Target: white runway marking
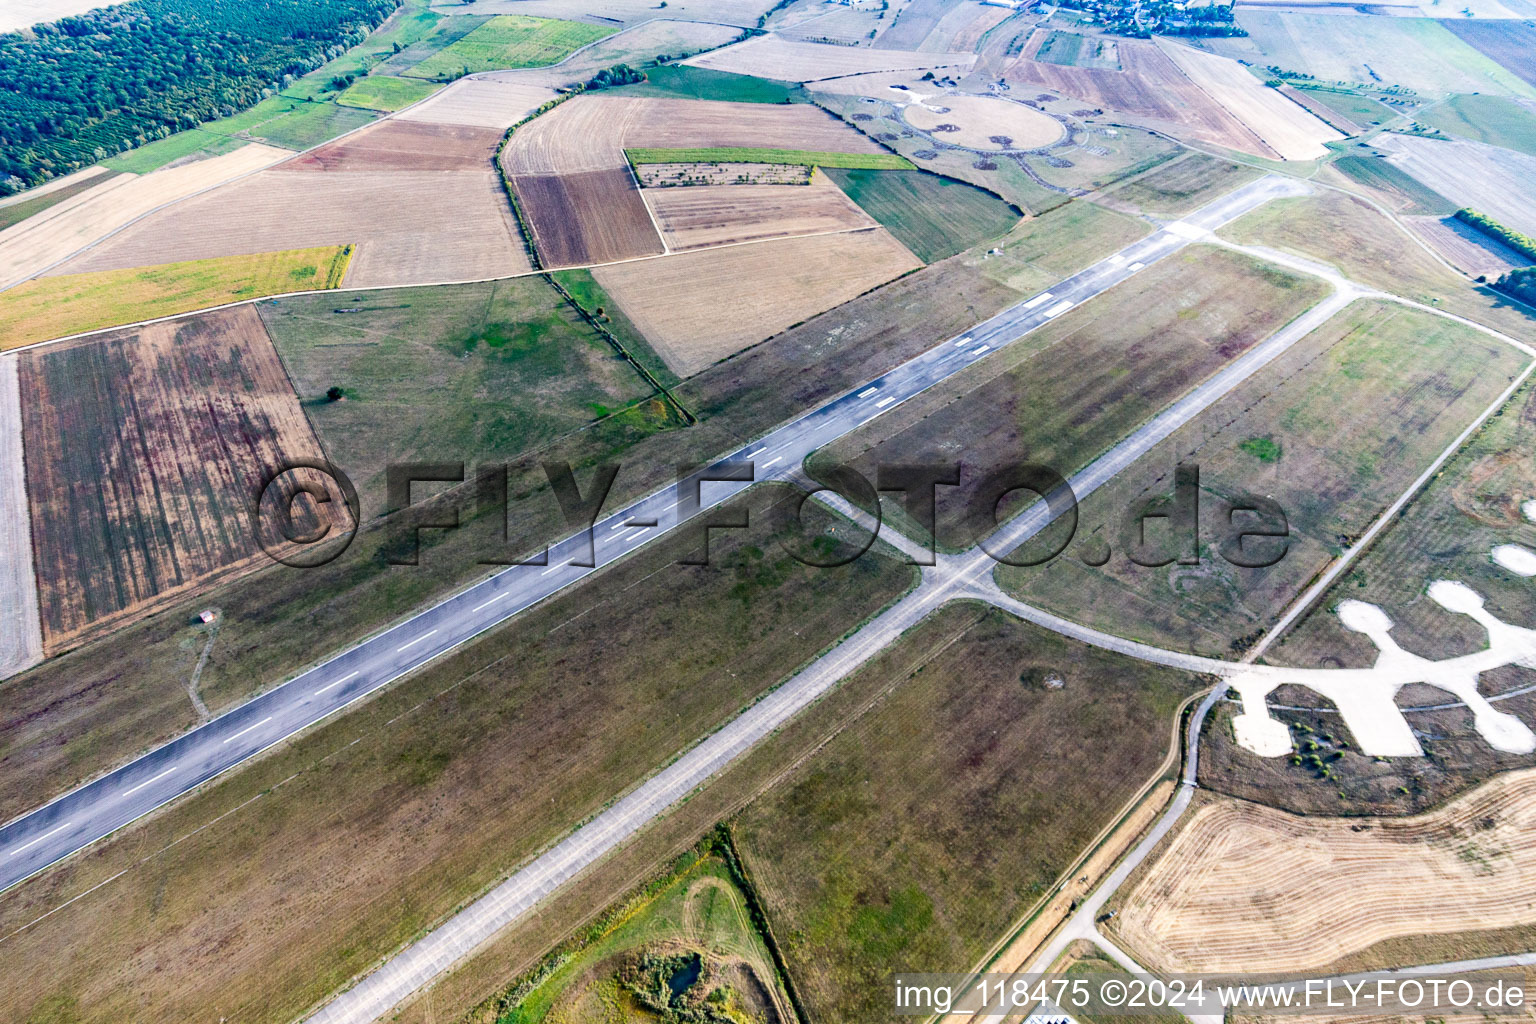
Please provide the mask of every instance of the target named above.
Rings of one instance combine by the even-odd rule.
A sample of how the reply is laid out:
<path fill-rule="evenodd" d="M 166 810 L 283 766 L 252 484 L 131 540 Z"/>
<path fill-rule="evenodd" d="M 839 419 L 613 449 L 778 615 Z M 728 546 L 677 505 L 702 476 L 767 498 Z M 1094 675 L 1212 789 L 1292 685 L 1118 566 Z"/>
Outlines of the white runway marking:
<path fill-rule="evenodd" d="M 972 350 L 972 355 L 979 355 L 989 351 L 991 346 L 987 344 L 983 344 Z"/>
<path fill-rule="evenodd" d="M 1072 308 L 1075 304 L 1072 300 L 1064 300 L 1042 314 L 1049 319 L 1053 319 Z"/>
<path fill-rule="evenodd" d="M 1027 309 L 1031 309 L 1040 305 L 1054 297 L 1051 292 L 1044 292 L 1023 304 L 1023 308 Z"/>
<path fill-rule="evenodd" d="M 780 456 L 775 458 L 764 464 L 765 469 L 774 465 L 782 461 L 784 457 Z"/>
<path fill-rule="evenodd" d="M 752 452 L 748 453 L 747 458 L 754 458 L 762 453 L 767 450 L 765 446 L 764 448 L 760 448 Z"/>
<path fill-rule="evenodd" d="M 875 393 L 880 389 L 877 387 L 870 387 L 859 393 L 856 397 L 861 398 L 859 399 L 865 398 Z"/>
<path fill-rule="evenodd" d="M 961 347 L 973 339 L 968 335 L 957 340 L 954 344 L 955 347 Z"/>
<path fill-rule="evenodd" d="M 72 823 L 66 822 L 66 823 L 35 839 L 14 850 L 10 851 L 9 856 L 14 856 L 37 844 L 70 827 Z"/>
<path fill-rule="evenodd" d="M 418 644 L 439 632 L 438 628 L 433 630 L 397 648 L 397 653 L 402 652 L 407 649 Z"/>
<path fill-rule="evenodd" d="M 510 595 L 510 592 L 504 592 L 477 606 L 472 610 L 472 614 L 480 611 L 501 600 Z"/>
<path fill-rule="evenodd" d="M 1134 262 L 1127 268 L 1131 271 L 1138 271 L 1145 268 L 1145 264 L 1141 262 Z"/>
<path fill-rule="evenodd" d="M 563 566 L 553 566 L 546 570 L 545 572 L 541 573 L 541 576 L 547 576 L 559 570 Z"/>
<path fill-rule="evenodd" d="M 357 676 L 360 672 L 354 671 L 348 675 L 327 685 L 318 690 L 314 691 L 313 696 L 318 696 L 326 692 L 339 686 Z"/>
<path fill-rule="evenodd" d="M 875 404 L 877 408 L 883 408 L 895 401 L 895 397 L 888 397 Z"/>
<path fill-rule="evenodd" d="M 222 741 L 225 745 L 241 737 L 267 723 L 272 720 L 272 715 L 246 728 Z"/>
<path fill-rule="evenodd" d="M 176 769 L 173 767 L 167 769 L 150 779 L 138 784 L 123 792 L 119 798 L 125 798 L 146 787 L 173 773 Z"/>

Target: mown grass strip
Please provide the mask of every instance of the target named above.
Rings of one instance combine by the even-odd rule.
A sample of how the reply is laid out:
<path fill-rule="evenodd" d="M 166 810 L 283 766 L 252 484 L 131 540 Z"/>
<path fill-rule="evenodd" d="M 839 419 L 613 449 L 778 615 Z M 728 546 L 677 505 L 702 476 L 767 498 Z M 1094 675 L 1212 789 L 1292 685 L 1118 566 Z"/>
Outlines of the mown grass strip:
<path fill-rule="evenodd" d="M 354 248 L 346 245 L 232 256 L 129 269 L 37 278 L 0 293 L 0 350 L 85 332 L 271 295 L 340 287 Z"/>
<path fill-rule="evenodd" d="M 671 149 L 659 148 L 634 148 L 624 150 L 632 165 L 663 163 L 764 163 L 836 168 L 883 170 L 915 170 L 915 166 L 905 158 L 892 153 L 862 154 L 767 148 L 729 147 Z"/>

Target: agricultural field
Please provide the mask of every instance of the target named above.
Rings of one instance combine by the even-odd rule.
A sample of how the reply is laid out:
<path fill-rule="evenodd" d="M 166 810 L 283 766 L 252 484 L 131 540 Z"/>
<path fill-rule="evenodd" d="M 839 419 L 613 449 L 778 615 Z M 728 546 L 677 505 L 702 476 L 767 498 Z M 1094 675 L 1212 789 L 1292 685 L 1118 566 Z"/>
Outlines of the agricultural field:
<path fill-rule="evenodd" d="M 643 190 L 643 194 L 669 251 L 874 227 L 877 223 L 822 174 L 817 174 L 813 185 L 704 185 Z"/>
<path fill-rule="evenodd" d="M 660 188 L 735 185 L 787 185 L 806 186 L 811 184 L 818 169 L 812 164 L 721 163 L 649 163 L 634 166 L 635 175 L 643 189 Z M 736 197 L 750 194 L 738 191 Z"/>
<path fill-rule="evenodd" d="M 233 151 L 247 144 L 247 139 L 209 132 L 195 128 L 175 133 L 165 138 L 153 141 L 102 161 L 99 167 L 137 174 L 145 174 L 173 164 L 201 159 Z"/>
<path fill-rule="evenodd" d="M 811 470 L 830 464 L 850 465 L 874 480 L 876 465 L 937 461 L 961 464 L 960 485 L 938 489 L 938 544 L 947 550 L 966 548 L 991 531 L 990 509 L 977 510 L 976 493 L 987 475 L 1022 458 L 1068 476 L 1170 402 L 1321 299 L 1323 287 L 1228 251 L 1196 247 L 1175 255 L 1066 314 L 970 370 L 926 392 L 811 456 Z M 917 528 L 892 509 L 892 522 L 909 531 Z"/>
<path fill-rule="evenodd" d="M 577 49 L 610 35 L 615 29 L 573 21 L 503 14 L 495 17 L 400 74 L 411 78 L 434 79 L 501 69 L 531 68 L 558 63 Z"/>
<path fill-rule="evenodd" d="M 258 316 L 247 306 L 197 319 L 158 324 L 97 339 L 30 351 L 22 356 L 23 426 L 42 622 L 48 651 L 54 654 L 91 632 L 128 623 L 213 579 L 254 568 L 262 558 L 251 532 L 250 498 L 270 472 L 289 460 L 321 457 L 321 452 Z M 352 526 L 344 497 L 330 489 L 334 499 L 322 506 L 305 499 L 304 514 L 343 531 Z"/>
<path fill-rule="evenodd" d="M 83 13 L 100 5 L 96 0 L 15 0 L 6 6 L 0 16 L 0 32 L 11 32 L 26 28 L 38 23 L 54 21 L 67 16 Z"/>
<path fill-rule="evenodd" d="M 330 100 L 297 100 L 278 94 L 243 112 L 222 120 L 205 123 L 198 128 L 200 132 L 252 140 L 296 151 L 308 149 L 367 125 L 376 119 L 376 113 L 358 108 L 342 106 Z"/>
<path fill-rule="evenodd" d="M 612 1019 L 644 1020 L 650 1014 L 700 1009 L 701 1004 L 739 1024 L 776 1024 L 793 1019 L 793 1009 L 763 938 L 753 925 L 747 901 L 725 858 L 707 842 L 679 858 L 672 871 L 636 892 L 546 959 L 536 971 L 509 986 L 492 1004 L 528 1024 L 571 1024 Z"/>
<path fill-rule="evenodd" d="M 791 82 L 806 82 L 852 74 L 909 69 L 953 68 L 966 72 L 976 60 L 975 55 L 968 53 L 923 53 L 897 48 L 875 49 L 795 41 L 770 34 L 755 36 L 749 40 L 691 58 L 685 64 L 712 70 Z"/>
<path fill-rule="evenodd" d="M 389 462 L 483 462 L 509 460 L 649 399 L 651 390 L 541 277 L 524 278 L 443 288 L 372 291 L 340 302 L 335 296 L 298 297 L 260 305 L 259 309 L 309 418 L 331 459 L 355 481 L 369 519 L 384 510 L 384 469 Z M 331 387 L 341 388 L 343 401 L 325 400 Z"/>
<path fill-rule="evenodd" d="M 1106 70 L 1119 70 L 1120 66 L 1117 54 L 1117 44 L 1114 39 L 1103 37 L 1092 37 L 1065 31 L 1053 30 L 1040 44 L 1034 55 L 1035 60 L 1064 66 Z"/>
<path fill-rule="evenodd" d="M 622 87 L 618 95 L 725 102 L 748 102 L 777 104 L 806 101 L 804 90 L 794 85 L 766 78 L 713 70 L 705 67 L 680 64 L 672 64 L 646 68 L 644 82 Z"/>
<path fill-rule="evenodd" d="M 1403 170 L 1388 159 L 1386 153 L 1378 149 L 1361 145 L 1333 161 L 1331 166 L 1343 175 L 1348 182 L 1363 186 L 1386 205 L 1400 212 L 1425 216 L 1444 215 L 1454 211 L 1458 205 Z"/>
<path fill-rule="evenodd" d="M 384 75 L 371 75 L 355 82 L 337 97 L 336 102 L 341 105 L 390 112 L 395 111 L 427 98 L 440 88 L 437 84 Z"/>
<path fill-rule="evenodd" d="M 1204 40 L 1214 52 L 1250 61 L 1260 67 L 1272 65 L 1325 82 L 1348 82 L 1370 86 L 1403 87 L 1428 95 L 1480 92 L 1527 98 L 1536 96 L 1534 88 L 1460 39 L 1448 26 L 1450 22 L 1431 19 L 1365 16 L 1343 18 L 1326 14 L 1282 13 L 1251 9 L 1240 10 L 1237 21 L 1250 34 L 1245 38 Z"/>
<path fill-rule="evenodd" d="M 925 132 L 942 134 L 946 143 L 978 150 L 1015 149 L 1028 150 L 1046 148 L 1064 138 L 1066 132 L 1059 121 L 1028 106 L 999 98 L 956 95 L 943 95 L 912 103 L 902 108 L 902 116 L 911 126 Z"/>
<path fill-rule="evenodd" d="M 486 19 L 470 17 L 448 17 L 431 10 L 430 0 L 405 0 L 388 19 L 359 43 L 283 89 L 282 95 L 290 98 L 314 100 L 337 91 L 335 79 L 350 76 L 361 78 L 375 71 L 391 73 L 384 65 L 410 50 L 426 46 L 428 54 L 447 42 L 442 38 L 454 32 L 461 23 L 476 24 Z"/>
<path fill-rule="evenodd" d="M 594 268 L 593 276 L 641 330 L 669 367 L 680 377 L 689 377 L 715 362 L 921 266 L 915 256 L 882 228 L 873 227 L 857 231 L 779 239 Z"/>
<path fill-rule="evenodd" d="M 1517 76 L 1531 86 L 1536 87 L 1536 27 L 1525 21 L 1502 21 L 1494 22 L 1454 19 L 1440 23 L 1460 39 Z"/>
<path fill-rule="evenodd" d="M 724 147 L 678 148 L 633 147 L 625 150 L 626 157 L 635 166 L 658 163 L 669 164 L 759 163 L 830 168 L 855 168 L 875 170 L 895 170 L 912 169 L 913 165 L 903 157 L 888 153 L 852 153 L 757 147 Z"/>
<path fill-rule="evenodd" d="M 496 129 L 503 131 L 530 116 L 536 109 L 555 97 L 556 93 L 547 87 L 478 79 L 461 79 L 399 116 L 398 120 Z"/>
<path fill-rule="evenodd" d="M 0 287 L 7 287 L 52 268 L 73 254 L 157 208 L 274 163 L 291 155 L 288 151 L 260 145 L 246 145 L 229 153 L 143 175 L 122 175 L 95 179 L 92 186 L 0 232 Z"/>
<path fill-rule="evenodd" d="M 1258 171 L 1201 153 L 1193 152 L 1154 168 L 1110 190 L 1108 196 L 1118 202 L 1128 203 L 1146 213 L 1168 217 L 1180 217 L 1258 177 Z"/>
<path fill-rule="evenodd" d="M 1329 152 L 1324 143 L 1343 139 L 1343 135 L 1277 91 L 1264 85 L 1237 61 L 1168 41 L 1159 41 L 1163 50 L 1190 78 L 1254 133 L 1262 142 L 1286 161 L 1304 161 L 1322 158 Z"/>
<path fill-rule="evenodd" d="M 1385 124 L 1398 117 L 1398 113 L 1370 96 L 1341 90 L 1305 87 L 1294 87 L 1287 85 L 1278 89 L 1281 93 L 1306 107 L 1321 118 L 1347 134 L 1358 134 L 1372 126 Z"/>
<path fill-rule="evenodd" d="M 386 121 L 276 167 L 181 202 L 144 219 L 60 268 L 67 273 L 127 268 L 174 260 L 207 259 L 247 252 L 327 245 L 355 246 L 347 284 L 366 287 L 489 279 L 528 271 L 528 259 L 503 188 L 490 159 L 499 135 L 492 129 L 402 121 Z"/>
<path fill-rule="evenodd" d="M 1175 708 L 1197 686 L 1196 678 L 1171 669 L 1135 664 L 970 603 L 955 603 L 936 611 L 857 676 L 884 673 L 879 682 L 890 691 L 866 713 L 741 813 L 734 824 L 738 843 L 808 1011 L 814 1020 L 883 1020 L 889 1016 L 889 974 L 894 963 L 915 963 L 936 971 L 965 971 L 1041 897 L 1162 764 L 1170 743 Z"/>
<path fill-rule="evenodd" d="M 1416 120 L 1442 132 L 1472 141 L 1513 150 L 1536 157 L 1536 111 L 1499 96 L 1485 95 L 1457 95 L 1414 115 Z"/>
<path fill-rule="evenodd" d="M 967 183 L 920 171 L 833 170 L 825 172 L 847 195 L 925 263 L 937 261 L 1003 235 L 1019 222 L 1019 212 L 997 197 Z"/>
<path fill-rule="evenodd" d="M 1390 154 L 1388 159 L 1401 170 L 1460 206 L 1470 206 L 1520 233 L 1536 236 L 1536 197 L 1526 185 L 1536 174 L 1536 157 L 1462 140 L 1444 141 L 1389 135 L 1378 140 L 1378 146 Z"/>
<path fill-rule="evenodd" d="M 1513 348 L 1457 322 L 1393 304 L 1361 300 L 1333 317 L 1080 504 L 1076 543 L 1108 549 L 1112 556 L 1101 567 L 1084 564 L 1074 548 L 1042 567 L 1003 567 L 997 579 L 1013 595 L 1111 633 L 1221 659 L 1240 655 L 1333 559 L 1346 539 L 1358 537 L 1511 382 L 1527 361 Z M 1198 563 L 1146 567 L 1130 561 L 1131 518 L 1150 502 L 1173 492 L 1174 467 L 1181 464 L 1199 466 L 1200 497 Z M 1230 531 L 1229 511 L 1250 494 L 1263 495 L 1281 506 L 1289 533 L 1282 558 L 1267 568 L 1241 568 L 1217 552 Z M 1193 540 L 1174 537 L 1166 527 L 1147 527 L 1152 558 L 1188 558 Z M 1354 410 L 1341 420 L 1338 409 Z"/>
<path fill-rule="evenodd" d="M 665 247 L 632 173 L 626 166 L 556 175 L 517 175 L 512 180 L 541 267 L 549 268 L 610 263 L 665 252 Z"/>
<path fill-rule="evenodd" d="M 811 569 L 791 559 L 765 530 L 715 537 L 712 566 L 680 566 L 696 539 L 671 536 L 430 666 L 351 712 L 304 734 L 247 769 L 141 823 L 125 841 L 99 843 L 66 867 L 22 885 L 0 909 L 0 929 L 9 934 L 60 899 L 118 876 L 8 941 L 7 962 L 31 980 L 0 992 L 0 1016 L 22 1020 L 64 997 L 87 1016 L 148 1015 L 186 1021 L 221 1013 L 257 1024 L 284 1024 L 602 807 L 615 793 L 658 768 L 915 583 L 915 571 L 894 555 L 875 552 L 840 570 Z M 760 524 L 784 491 L 759 488 L 748 499 L 751 520 Z M 284 909 L 253 930 L 249 922 L 277 900 Z M 147 976 L 137 968 L 147 956 L 166 967 Z M 812 510 L 812 529 L 841 529 Z M 1154 723 L 1157 747 L 1166 741 L 1166 723 Z"/>
<path fill-rule="evenodd" d="M 1254 155 L 1275 158 L 1279 156 L 1229 111 L 1187 77 L 1154 42 L 1126 39 L 1117 43 L 1121 71 L 1065 66 L 1035 60 L 1035 54 L 1048 36 L 1047 30 L 1036 30 L 1020 56 L 1006 67 L 1004 78 L 1017 90 L 1042 89 L 1064 94 L 1095 108 L 1109 109 L 1133 121 L 1164 130 L 1174 135 Z"/>
<path fill-rule="evenodd" d="M 1529 259 L 1455 217 L 1413 217 L 1404 219 L 1406 224 L 1448 262 L 1470 276 L 1496 279 L 1508 271 L 1531 265 Z"/>
<path fill-rule="evenodd" d="M 1135 886 L 1124 896 L 1112 930 L 1155 969 L 1252 972 L 1369 970 L 1529 948 L 1536 900 L 1527 880 L 1536 860 L 1536 772 L 1507 773 L 1442 808 L 1412 818 L 1301 817 L 1229 798 L 1212 798 L 1191 812 Z"/>
<path fill-rule="evenodd" d="M 1239 243 L 1265 245 L 1331 264 L 1353 280 L 1463 316 L 1518 337 L 1529 337 L 1532 320 L 1489 289 L 1470 289 L 1465 281 L 1435 260 L 1396 225 L 1366 203 L 1354 197 L 1329 191 L 1302 198 L 1275 201 L 1218 230 L 1218 234 Z"/>
<path fill-rule="evenodd" d="M 42 661 L 43 649 L 22 438 L 21 404 L 18 355 L 0 356 L 0 482 L 0 570 L 0 680 Z"/>
<path fill-rule="evenodd" d="M 348 246 L 326 246 L 195 260 L 127 269 L 85 272 L 38 278 L 0 293 L 0 351 L 90 331 L 282 293 L 339 288 L 346 274 L 352 254 Z"/>

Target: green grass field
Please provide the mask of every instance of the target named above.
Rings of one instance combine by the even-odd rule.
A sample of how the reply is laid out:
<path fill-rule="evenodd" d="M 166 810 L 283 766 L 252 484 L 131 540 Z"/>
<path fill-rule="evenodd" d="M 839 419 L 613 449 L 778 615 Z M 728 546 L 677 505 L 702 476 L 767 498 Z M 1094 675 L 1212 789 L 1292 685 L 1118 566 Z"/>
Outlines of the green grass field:
<path fill-rule="evenodd" d="M 602 287 L 587 269 L 573 269 L 555 272 L 551 275 L 585 311 L 601 320 L 606 328 L 617 336 L 626 349 L 665 387 L 676 385 L 681 380 L 653 350 L 648 340 L 622 309 Z"/>
<path fill-rule="evenodd" d="M 232 151 L 245 144 L 243 140 L 198 129 L 190 129 L 147 144 L 103 161 L 102 165 L 118 171 L 143 174 L 194 154 L 213 156 Z"/>
<path fill-rule="evenodd" d="M 0 294 L 0 350 L 79 333 L 269 295 L 313 289 L 332 289 L 340 286 L 352 251 L 349 245 L 207 259 L 117 271 L 107 271 L 33 279 Z"/>
<path fill-rule="evenodd" d="M 1493 95 L 1457 95 L 1415 116 L 1418 120 L 1448 134 L 1536 156 L 1536 113 L 1509 100 Z"/>
<path fill-rule="evenodd" d="M 1336 316 L 1081 503 L 1078 536 L 1107 544 L 1113 557 L 1097 568 L 1067 554 L 1044 566 L 1000 569 L 998 581 L 1017 596 L 1112 633 L 1219 658 L 1241 654 L 1243 640 L 1274 621 L 1341 549 L 1341 538 L 1358 537 L 1508 384 L 1525 362 L 1514 349 L 1455 321 L 1394 304 L 1362 301 Z M 1199 564 L 1150 567 L 1135 564 L 1128 558 L 1129 517 L 1150 499 L 1173 492 L 1172 467 L 1180 462 L 1199 465 L 1202 512 Z M 1229 524 L 1224 509 L 1247 493 L 1267 496 L 1282 506 L 1291 536 L 1283 558 L 1267 568 L 1237 567 L 1218 552 Z M 1177 545 L 1167 538 L 1154 541 L 1157 557 L 1174 557 Z"/>
<path fill-rule="evenodd" d="M 395 111 L 426 98 L 442 87 L 434 83 L 383 75 L 370 75 L 355 82 L 336 98 L 338 105 L 390 112 Z"/>
<path fill-rule="evenodd" d="M 561 1024 L 573 1020 L 643 1021 L 650 1018 L 620 977 L 624 962 L 648 955 L 700 955 L 706 968 L 692 996 L 707 999 L 709 991 L 724 990 L 714 1006 L 742 1024 L 761 1024 L 782 1019 L 762 1004 L 762 991 L 770 991 L 779 1007 L 790 1005 L 761 934 L 752 926 L 747 901 L 725 860 L 706 845 L 681 857 L 667 873 L 604 914 L 600 920 L 547 956 L 538 968 L 509 985 L 504 993 L 488 1001 L 500 1024 Z"/>
<path fill-rule="evenodd" d="M 1386 123 L 1398 116 L 1396 112 L 1371 97 L 1358 93 L 1340 90 L 1300 87 L 1313 99 L 1363 127 L 1368 127 L 1375 123 Z"/>
<path fill-rule="evenodd" d="M 1094 649 L 971 603 L 953 603 L 932 614 L 856 676 L 878 673 L 890 694 L 740 814 L 736 826 L 738 843 L 812 1020 L 883 1021 L 891 1017 L 889 974 L 910 964 L 928 971 L 967 971 L 1049 887 L 1157 770 L 1169 748 L 1175 708 L 1198 685 L 1195 677 Z"/>
<path fill-rule="evenodd" d="M 576 49 L 612 34 L 617 30 L 578 22 L 518 15 L 498 15 L 403 73 L 409 78 L 438 78 L 490 70 L 535 67 L 557 63 Z"/>
<path fill-rule="evenodd" d="M 1120 70 L 1119 60 L 1109 56 L 1114 41 L 1103 37 L 1090 37 L 1075 33 L 1056 30 L 1052 32 L 1038 50 L 1035 59 L 1064 66 L 1095 69 Z"/>
<path fill-rule="evenodd" d="M 728 147 L 705 148 L 633 148 L 624 150 L 631 164 L 666 163 L 715 163 L 719 162 L 793 164 L 826 168 L 857 168 L 877 170 L 914 170 L 916 166 L 903 157 L 890 153 L 868 154 L 842 153 L 770 148 Z"/>
<path fill-rule="evenodd" d="M 808 102 L 805 90 L 798 85 L 704 68 L 674 64 L 645 68 L 646 81 L 611 91 L 615 94 L 624 95 L 734 102 L 773 103 Z"/>
<path fill-rule="evenodd" d="M 851 199 L 884 226 L 926 264 L 946 258 L 988 240 L 1003 236 L 1019 222 L 1020 213 L 996 196 L 967 183 L 921 171 L 889 171 L 830 167 L 826 172 Z"/>
<path fill-rule="evenodd" d="M 427 0 L 406 0 L 396 13 L 362 42 L 298 80 L 281 92 L 284 96 L 300 99 L 317 99 L 337 91 L 332 79 L 348 76 L 361 77 L 367 75 L 396 53 L 397 48 L 403 50 L 436 35 L 441 25 L 462 19 L 447 17 L 432 11 Z"/>
<path fill-rule="evenodd" d="M 263 307 L 263 317 L 326 452 L 353 478 L 371 515 L 384 507 L 383 474 L 387 463 L 403 461 L 485 461 L 510 459 L 636 405 L 650 396 L 650 389 L 543 279 L 528 276 L 494 283 L 365 293 L 344 303 L 329 295 L 294 299 Z M 323 397 L 332 386 L 342 387 L 347 400 L 327 403 Z M 644 406 L 629 415 L 646 416 Z"/>
<path fill-rule="evenodd" d="M 1355 150 L 1333 161 L 1334 166 L 1352 180 L 1392 197 L 1410 213 L 1441 216 L 1454 212 L 1457 205 L 1411 176 L 1374 150 Z"/>
<path fill-rule="evenodd" d="M 970 254 L 965 261 L 985 275 L 1027 295 L 1076 272 L 1146 235 L 1149 230 L 1146 224 L 1131 217 L 1089 202 L 1075 201 L 1043 214 L 1021 221 L 1001 243 L 1002 253 L 995 255 Z"/>

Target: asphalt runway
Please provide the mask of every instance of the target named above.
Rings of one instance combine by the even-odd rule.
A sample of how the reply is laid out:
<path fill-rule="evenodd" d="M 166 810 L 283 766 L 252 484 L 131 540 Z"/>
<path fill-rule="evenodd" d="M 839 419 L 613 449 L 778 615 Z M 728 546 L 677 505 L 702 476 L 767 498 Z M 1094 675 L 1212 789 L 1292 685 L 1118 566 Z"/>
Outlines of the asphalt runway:
<path fill-rule="evenodd" d="M 595 567 L 572 566 L 570 559 L 587 554 L 587 530 L 567 537 L 551 547 L 548 566 L 513 566 L 372 637 L 328 661 L 119 768 L 0 827 L 0 891 L 10 887 L 360 699 L 673 529 L 679 523 L 678 487 L 667 487 L 599 520 L 591 531 Z M 945 340 L 875 380 L 793 420 L 724 457 L 715 464 L 751 462 L 751 481 L 703 483 L 696 515 L 734 497 L 754 482 L 789 478 L 807 455 L 1202 237 L 1211 230 L 1271 200 L 1304 193 L 1305 186 L 1288 178 L 1266 175 L 986 321 L 961 336 Z M 601 832 L 585 827 L 566 843 L 600 842 L 609 849 L 664 804 L 630 808 Z M 535 901 L 568 877 L 556 871 L 525 895 Z M 727 762 L 744 747 L 719 751 Z M 575 855 L 569 863 L 591 861 Z"/>

